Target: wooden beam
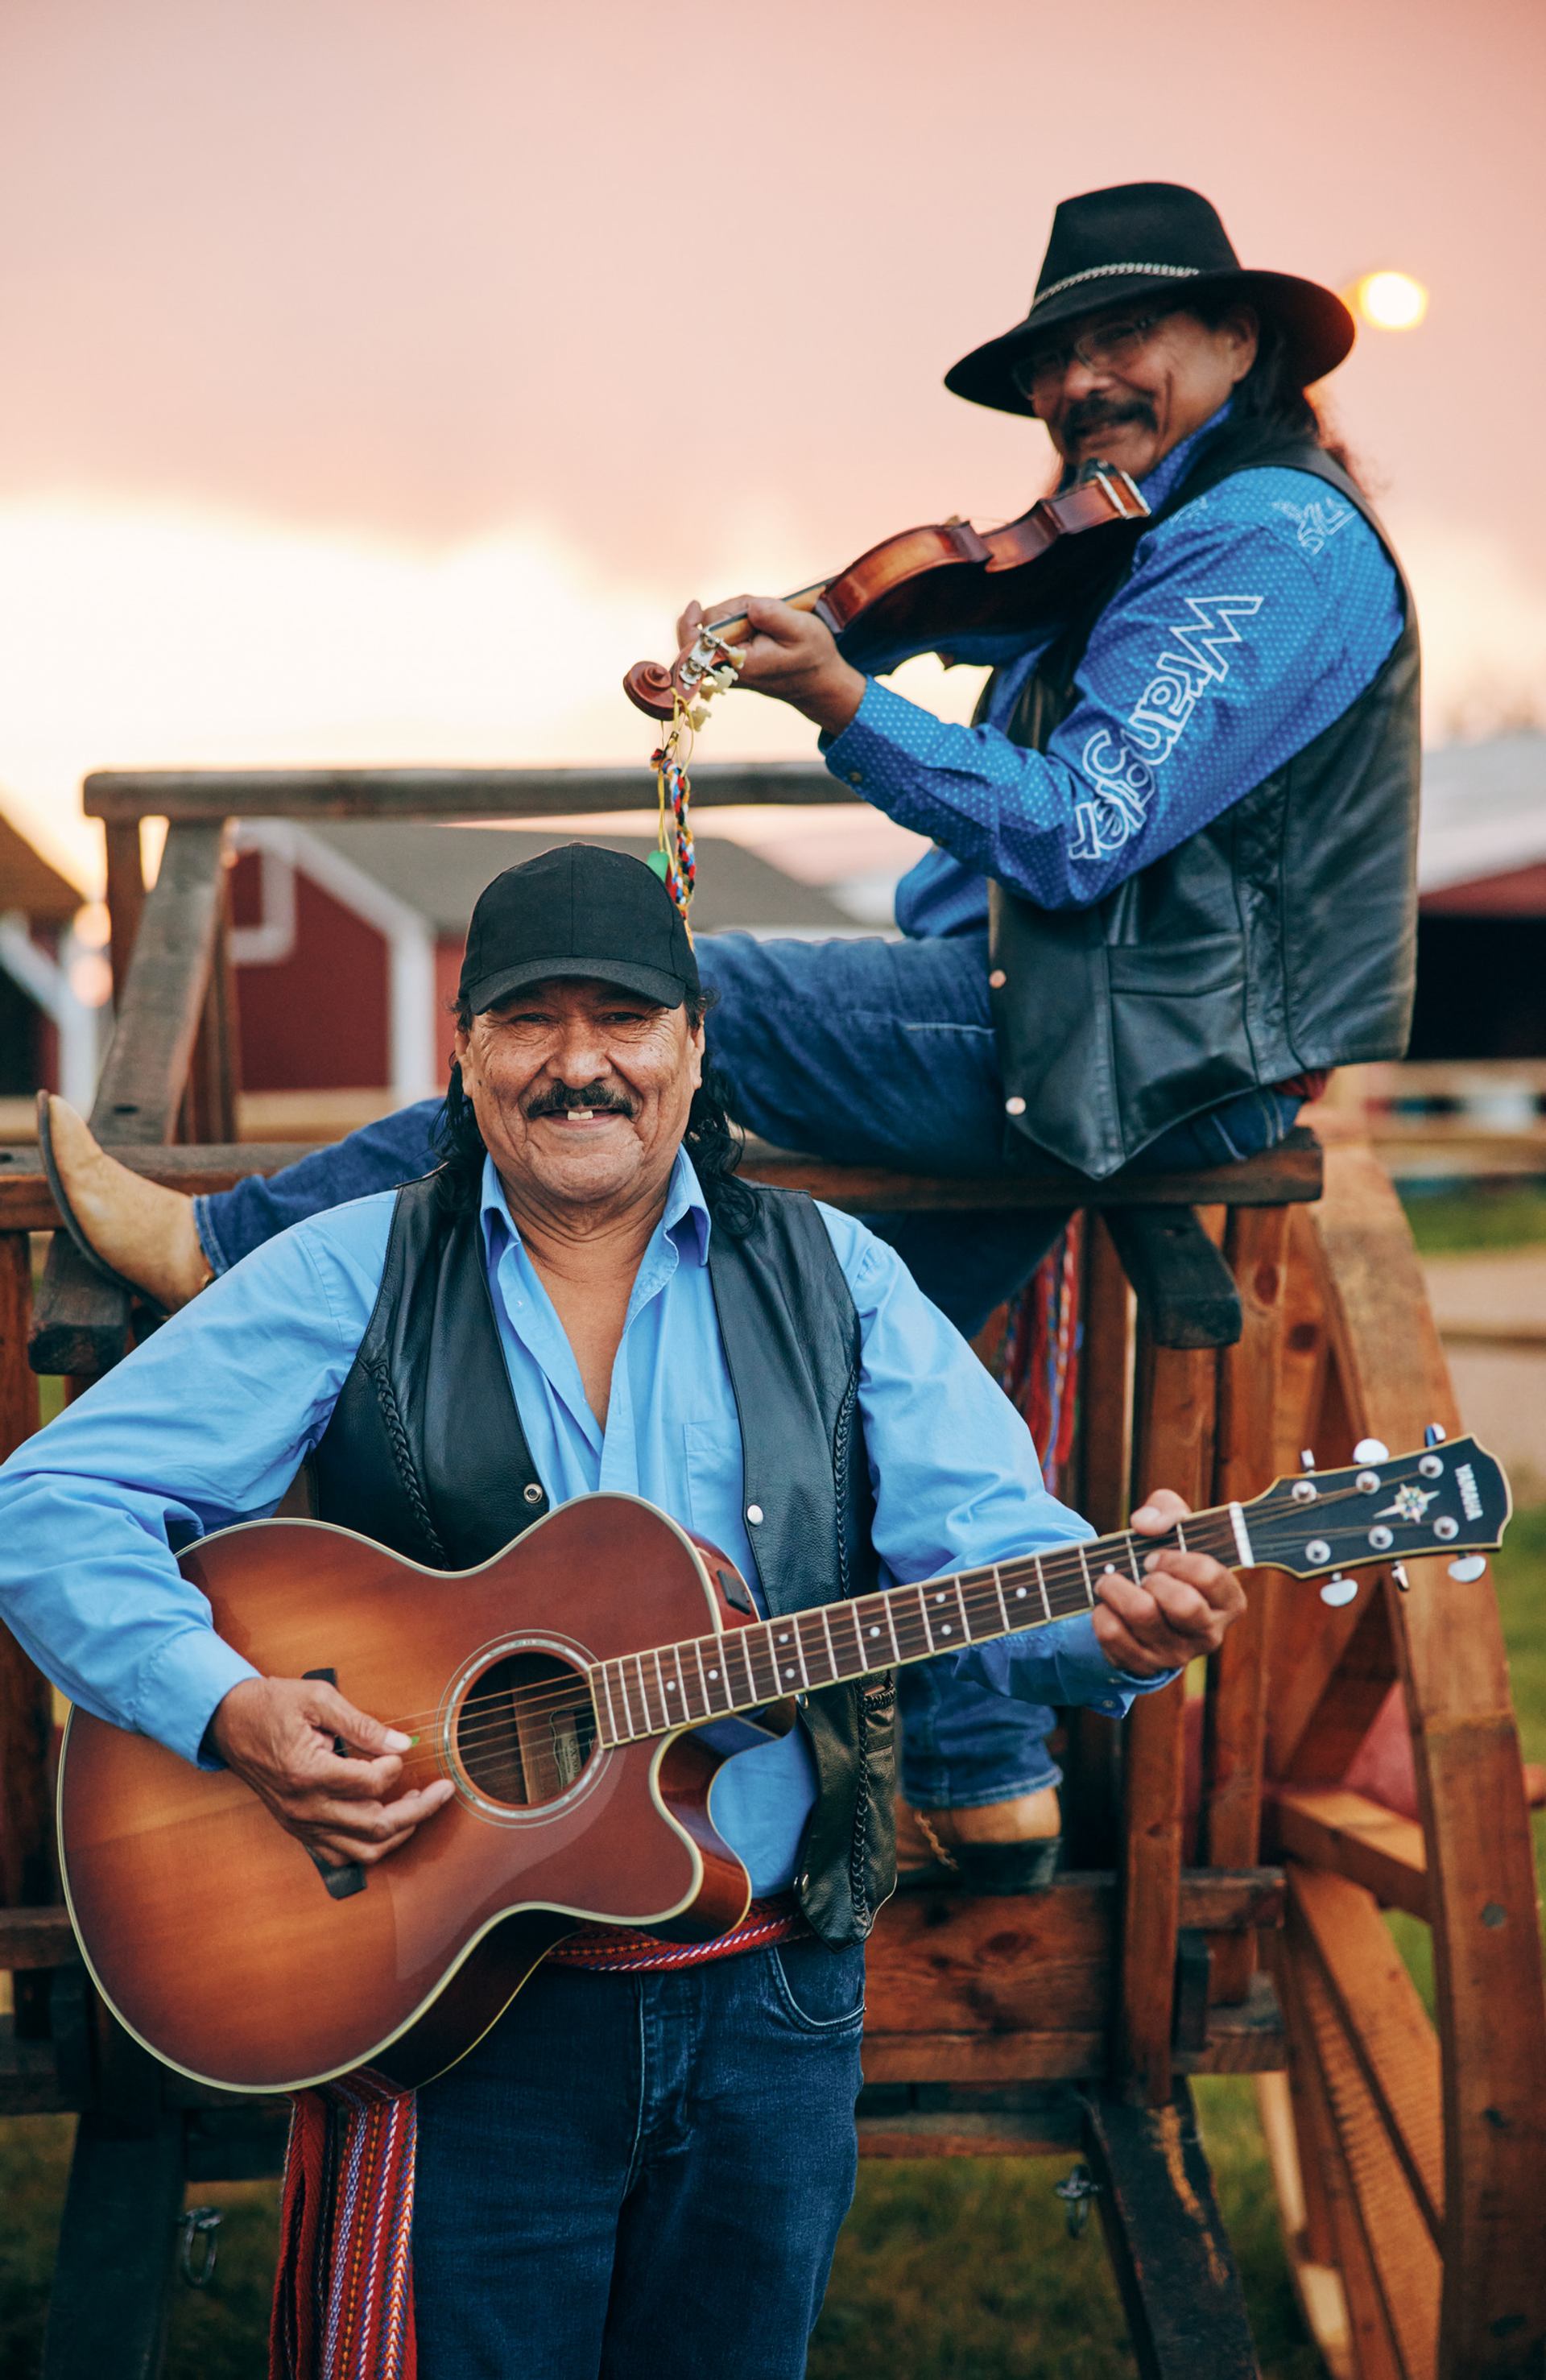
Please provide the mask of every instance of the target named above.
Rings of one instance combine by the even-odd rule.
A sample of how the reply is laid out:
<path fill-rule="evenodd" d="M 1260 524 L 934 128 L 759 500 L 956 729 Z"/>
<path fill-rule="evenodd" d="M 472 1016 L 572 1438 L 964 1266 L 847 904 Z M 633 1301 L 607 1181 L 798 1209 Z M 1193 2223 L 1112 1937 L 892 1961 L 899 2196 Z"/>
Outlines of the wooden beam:
<path fill-rule="evenodd" d="M 1218 1427 L 1212 1501 L 1228 1502 L 1259 1493 L 1263 1451 L 1271 1446 L 1277 1391 L 1284 1296 L 1287 1211 L 1283 1208 L 1230 1212 L 1224 1251 L 1241 1301 L 1241 1339 L 1220 1356 Z M 1246 1609 L 1210 1665 L 1204 1715 L 1201 1837 L 1204 1857 L 1226 1866 L 1250 1865 L 1259 1858 L 1271 1599 L 1276 1581 L 1260 1571 L 1251 1576 Z M 1254 1973 L 1256 1945 L 1247 1937 L 1212 1944 L 1211 1992 L 1217 2002 L 1242 2000 Z"/>
<path fill-rule="evenodd" d="M 1238 1342 L 1242 1329 L 1241 1301 L 1236 1283 L 1215 1241 L 1189 1209 L 1134 1204 L 1111 1210 L 1107 1218 L 1108 1227 L 1136 1296 L 1139 1324 L 1156 1347 L 1167 1349 L 1215 1349 Z"/>
<path fill-rule="evenodd" d="M 1086 2151 L 1100 2193 L 1097 2204 L 1125 2308 L 1138 2373 L 1148 2380 L 1259 2380 L 1260 2372 L 1233 2252 L 1218 2208 L 1189 2092 L 1183 2082 L 1161 2107 L 1137 2107 L 1111 2094 L 1091 2093 L 1088 2104 Z"/>
<path fill-rule="evenodd" d="M 1455 1581 L 1443 1559 L 1410 1564 L 1412 1594 L 1391 1601 L 1427 1848 L 1440 2035 L 1443 2046 L 1446 2235 L 1439 2370 L 1443 2380 L 1511 2380 L 1539 2369 L 1546 2350 L 1546 2260 L 1539 2253 L 1538 2178 L 1546 2166 L 1546 2004 L 1530 1828 L 1501 1630 L 1490 1576 Z M 1334 1354 L 1353 1426 L 1396 1448 L 1417 1442 L 1429 1420 L 1455 1434 L 1459 1419 L 1412 1238 L 1389 1180 L 1370 1150 L 1349 1145 L 1329 1153 L 1325 1203 L 1314 1210 Z"/>
<path fill-rule="evenodd" d="M 269 1175 L 315 1152 L 315 1144 L 302 1141 L 291 1143 L 241 1143 L 140 1148 L 111 1144 L 111 1153 L 133 1172 L 193 1196 L 227 1189 L 250 1174 Z M 50 1232 L 57 1226 L 58 1216 L 33 1143 L 0 1144 L 0 1232 Z"/>
<path fill-rule="evenodd" d="M 155 887 L 147 900 L 91 1118 L 97 1138 L 116 1146 L 154 1146 L 171 1139 L 177 1124 L 211 973 L 222 893 L 222 825 L 197 823 L 170 827 Z M 94 1378 L 118 1359 L 128 1347 L 128 1296 L 97 1275 L 63 1235 L 55 1235 L 34 1317 L 30 1359 L 35 1371 Z"/>
<path fill-rule="evenodd" d="M 73 1961 L 79 1956 L 67 1912 L 61 1904 L 25 1907 L 10 1906 L 0 1908 L 0 1972 L 22 1972 L 49 1970 Z"/>
<path fill-rule="evenodd" d="M 1124 1738 L 1123 1907 L 1120 1958 L 1118 2070 L 1158 2108 L 1169 2103 L 1174 2062 L 1172 2037 L 1182 1852 L 1185 1679 L 1138 1697 L 1126 1717 Z M 1215 1416 L 1216 1353 L 1212 1347 L 1181 1350 L 1153 1344 L 1146 1336 L 1141 1344 L 1136 1429 L 1136 1502 L 1150 1485 L 1167 1484 L 1196 1508 L 1205 1503 L 1212 1472 Z"/>
<path fill-rule="evenodd" d="M 1356 2380 L 1414 2380 L 1402 2371 L 1357 2212 L 1354 2184 L 1333 2113 L 1316 2036 L 1309 2018 L 1300 1969 L 1274 1944 L 1273 1960 L 1291 2049 L 1291 2072 L 1307 2186 L 1312 2180 L 1330 2231 L 1329 2259 L 1340 2281 L 1341 2298 Z M 1326 2310 L 1307 2294 L 1301 2301 L 1317 2338 L 1316 2313 Z"/>
<path fill-rule="evenodd" d="M 750 1138 L 743 1166 L 749 1178 L 804 1190 L 851 1211 L 969 1210 L 1037 1210 L 1068 1206 L 1070 1185 L 1065 1174 L 1006 1172 L 988 1177 L 932 1177 L 845 1166 L 785 1151 Z M 1149 1175 L 1138 1180 L 1118 1175 L 1090 1188 L 1088 1203 L 1114 1206 L 1139 1190 L 1145 1204 L 1189 1206 L 1199 1200 L 1253 1206 L 1312 1199 L 1319 1194 L 1320 1148 L 1307 1135 L 1303 1146 L 1280 1148 L 1218 1173 Z M 118 1160 L 148 1178 L 196 1196 L 212 1194 L 252 1174 L 270 1175 L 316 1151 L 316 1142 L 232 1142 L 194 1146 L 130 1145 L 128 1136 L 108 1126 L 99 1135 Z M 32 1143 L 0 1144 L 0 1231 L 40 1231 L 53 1229 L 58 1219 Z"/>
<path fill-rule="evenodd" d="M 1345 1774 L 1385 1701 L 1397 1672 L 1390 1599 L 1396 1593 L 1385 1571 L 1359 1571 L 1353 1574 L 1354 1597 L 1335 1610 L 1321 1604 L 1314 1583 L 1283 1580 L 1274 1594 L 1273 1690 L 1269 1721 L 1272 1765 L 1280 1778 L 1304 1783 L 1336 1781 Z"/>
<path fill-rule="evenodd" d="M 1313 1958 L 1435 2248 L 1442 2245 L 1443 2202 L 1441 2062 L 1437 2035 L 1370 1892 L 1345 1878 L 1294 1864 L 1287 1874 L 1293 1915 L 1291 1950 Z"/>
<path fill-rule="evenodd" d="M 223 885 L 223 828 L 213 821 L 169 828 L 156 882 L 147 900 L 116 1026 L 103 1064 L 91 1121 L 99 1138 L 117 1146 L 156 1146 L 171 1138 L 181 1102 L 215 948 Z"/>
<path fill-rule="evenodd" d="M 1378 1900 L 1426 1920 L 1430 1914 L 1430 1889 L 1422 1827 L 1360 1794 L 1340 1788 L 1295 1787 L 1279 1788 L 1267 1801 L 1268 1838 L 1284 1856 L 1345 1877 L 1372 1892 Z"/>
<path fill-rule="evenodd" d="M 420 820 L 532 819 L 655 809 L 654 782 L 644 767 L 232 770 L 92 772 L 83 781 L 82 800 L 87 816 L 123 821 L 160 816 L 175 821 L 216 822 L 235 816 Z M 851 790 L 817 762 L 699 763 L 693 769 L 693 800 L 699 809 L 730 805 L 839 804 L 859 808 Z"/>
<path fill-rule="evenodd" d="M 925 2084 L 864 2088 L 857 2110 L 860 2155 L 888 2158 L 943 2155 L 1042 2156 L 1077 2148 L 1082 2138 L 1083 2108 L 1078 2094 L 1067 2085 L 968 2088 Z"/>
<path fill-rule="evenodd" d="M 54 1710 L 49 1684 L 8 1629 L 0 1628 L 0 1928 L 5 1925 L 5 1910 L 54 1900 L 52 1808 L 47 1773 Z M 39 1384 L 28 1366 L 27 1351 L 31 1299 L 30 1247 L 26 1235 L 9 1231 L 0 1235 L 0 1461 L 6 1458 L 39 1427 Z M 46 1988 L 27 1980 L 15 1986 L 16 2023 L 24 2036 L 41 2032 L 46 2024 Z"/>
<path fill-rule="evenodd" d="M 93 2111 L 79 2119 L 65 2205 L 42 2359 L 42 2380 L 155 2380 L 163 2366 L 167 2300 L 185 2180 L 181 2119 L 163 2118 L 147 2137 L 119 2136 Z"/>
<path fill-rule="evenodd" d="M 1351 2199 L 1403 2380 L 1432 2380 L 1436 2372 L 1442 2271 L 1440 2256 L 1421 2216 L 1319 1967 L 1307 1961 L 1296 1976 L 1321 2089 L 1350 2188 Z"/>
<path fill-rule="evenodd" d="M 104 827 L 107 901 L 110 921 L 110 951 L 115 1002 L 122 1002 L 145 898 L 139 820 L 109 821 Z"/>
<path fill-rule="evenodd" d="M 1111 1968 L 1119 1910 L 1114 1876 L 1065 1873 L 1036 1894 L 986 1897 L 914 1891 L 896 1896 L 882 1912 L 871 1941 L 867 1985 L 867 2020 L 871 2033 L 1078 2029 L 1085 1991 L 1098 1991 L 1098 1978 Z M 1210 1932 L 1244 1932 L 1280 1924 L 1284 1903 L 1281 1870 L 1269 1866 L 1241 1870 L 1189 1869 L 1177 1874 L 1177 1911 L 1183 1924 Z"/>
<path fill-rule="evenodd" d="M 1077 1409 L 1077 1491 L 1074 1500 L 1100 1534 L 1114 1533 L 1126 1518 L 1131 1482 L 1135 1307 L 1131 1289 L 1104 1218 L 1091 1213 L 1085 1220 L 1084 1316 Z M 1114 1717 L 1077 1706 L 1065 1712 L 1062 1808 L 1065 1854 L 1072 1866 L 1114 1868 L 1119 1856 L 1121 1798 L 1120 1726 Z"/>

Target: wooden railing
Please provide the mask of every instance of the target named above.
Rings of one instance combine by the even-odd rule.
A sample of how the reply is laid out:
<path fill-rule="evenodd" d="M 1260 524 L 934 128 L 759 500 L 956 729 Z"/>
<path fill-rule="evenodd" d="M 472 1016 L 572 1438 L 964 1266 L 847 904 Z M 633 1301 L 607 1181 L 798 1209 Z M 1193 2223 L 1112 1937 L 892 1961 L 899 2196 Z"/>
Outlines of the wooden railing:
<path fill-rule="evenodd" d="M 1255 2370 L 1230 2254 L 1191 2125 L 1187 2077 L 1227 2070 L 1262 2074 L 1307 2314 L 1331 2352 L 1337 2307 L 1359 2380 L 1492 2380 L 1529 2371 L 1546 2331 L 1546 2274 L 1521 2248 L 1532 2157 L 1546 2152 L 1546 2033 L 1526 1815 L 1494 1610 L 1486 1582 L 1456 1586 L 1432 1563 L 1406 1599 L 1376 1574 L 1345 1611 L 1264 1574 L 1189 1710 L 1181 1683 L 1139 1700 L 1123 1728 L 1090 1711 L 1067 1717 L 1065 1806 L 1071 1869 L 1046 1893 L 1002 1900 L 910 1895 L 883 1912 L 871 1953 L 862 2142 L 871 2155 L 1027 2153 L 1080 2143 L 1094 2175 L 1143 2370 L 1187 2378 Z M 1120 1176 L 1095 1187 L 1061 1171 L 907 1178 L 752 1146 L 746 1170 L 862 1211 L 1087 1210 L 1077 1500 L 1099 1530 L 1119 1527 L 1138 1490 L 1165 1482 L 1196 1504 L 1254 1494 L 1311 1443 L 1331 1462 L 1365 1431 L 1409 1443 L 1428 1419 L 1454 1423 L 1443 1368 L 1398 1206 L 1372 1159 L 1296 1133 L 1269 1155 L 1214 1174 Z M 559 818 L 638 808 L 637 771 L 391 771 L 94 777 L 86 802 L 107 828 L 119 1012 L 92 1122 L 128 1163 L 186 1190 L 214 1190 L 302 1151 L 234 1142 L 239 1069 L 225 941 L 223 823 L 233 815 Z M 152 2369 L 164 2209 L 186 2174 L 271 2168 L 277 2140 L 274 2109 L 224 2103 L 160 2074 L 91 1998 L 53 1891 L 45 1772 L 50 1695 L 11 1639 L 0 1637 L 0 1962 L 15 1975 L 16 2022 L 0 2056 L 0 2106 L 85 2110 L 55 2299 L 47 2380 Z M 122 1357 L 133 1318 L 55 1234 L 31 1307 L 27 1238 L 55 1220 L 32 1149 L 0 1148 L 0 1427 L 9 1447 L 37 1425 L 36 1366 L 81 1385 Z M 1371 1728 L 1394 1721 L 1412 1734 L 1415 1820 L 1347 1786 L 1348 1767 Z M 1441 1985 L 1437 2034 L 1380 1946 L 1382 1902 L 1431 1922 Z M 700 803 L 841 799 L 820 770 L 701 770 Z M 140 2311 L 92 2320 L 92 2224 L 140 2242 Z M 148 895 L 139 875 L 139 820 L 169 818 L 162 870 Z M 1295 2116 L 1270 2095 L 1291 2061 Z M 1211 2362 L 1176 2341 L 1211 2338 Z"/>

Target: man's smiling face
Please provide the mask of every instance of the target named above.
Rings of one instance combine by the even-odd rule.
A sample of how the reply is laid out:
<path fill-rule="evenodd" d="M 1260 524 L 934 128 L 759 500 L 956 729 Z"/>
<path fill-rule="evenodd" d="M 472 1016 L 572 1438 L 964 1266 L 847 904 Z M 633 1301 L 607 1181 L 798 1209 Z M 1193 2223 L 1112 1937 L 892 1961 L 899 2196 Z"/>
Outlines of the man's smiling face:
<path fill-rule="evenodd" d="M 1184 310 L 1163 312 L 1140 303 L 1100 310 L 1057 328 L 1044 346 L 1029 348 L 1016 375 L 1063 459 L 1075 469 L 1097 457 L 1141 480 L 1175 444 L 1199 429 L 1223 405 L 1257 358 L 1257 321 L 1249 307 L 1236 308 L 1212 325 Z M 1135 324 L 1148 326 L 1139 340 L 1113 342 L 1126 351 L 1108 359 L 1102 355 L 1102 336 Z M 1074 353 L 1076 342 L 1096 357 L 1092 363 Z"/>
<path fill-rule="evenodd" d="M 558 979 L 526 988 L 472 1019 L 470 1029 L 456 1034 L 456 1054 L 483 1141 L 516 1203 L 528 1196 L 551 1208 L 603 1210 L 663 1194 L 703 1068 L 703 1027 L 690 1026 L 684 1004 L 671 1009 L 601 981 Z"/>

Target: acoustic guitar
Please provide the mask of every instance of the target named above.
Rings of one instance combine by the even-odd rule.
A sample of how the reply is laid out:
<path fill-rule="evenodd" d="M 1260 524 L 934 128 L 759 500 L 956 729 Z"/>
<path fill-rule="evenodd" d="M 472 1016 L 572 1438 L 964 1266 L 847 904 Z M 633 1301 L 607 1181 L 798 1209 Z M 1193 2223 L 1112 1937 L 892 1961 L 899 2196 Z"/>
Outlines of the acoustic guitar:
<path fill-rule="evenodd" d="M 70 1912 L 92 1978 L 125 2027 L 166 2064 L 201 2082 L 239 2092 L 289 2092 L 363 2066 L 413 2085 L 453 2064 L 488 2030 L 551 1946 L 582 1922 L 644 1927 L 675 1938 L 711 1939 L 740 1922 L 750 1899 L 748 1875 L 711 1822 L 708 1791 L 723 1757 L 694 1731 L 709 1721 L 737 1720 L 747 1743 L 766 1738 L 746 1717 L 820 1689 L 1090 1609 L 1103 1570 L 1140 1576 L 1143 1557 L 1163 1542 L 1326 1583 L 1332 1603 L 1357 1592 L 1340 1570 L 1430 1554 L 1471 1578 L 1507 1523 L 1510 1493 L 1498 1463 L 1468 1438 L 1393 1459 L 1366 1440 L 1353 1466 L 1277 1480 L 1261 1497 L 1190 1515 L 1163 1540 L 1124 1533 L 762 1621 L 732 1562 L 641 1500 L 603 1492 L 564 1505 L 476 1570 L 431 1572 L 350 1532 L 316 1522 L 278 1520 L 236 1525 L 190 1548 L 181 1568 L 209 1598 L 218 1632 L 266 1675 L 329 1675 L 357 1706 L 413 1735 L 406 1779 L 452 1778 L 456 1797 L 379 1864 L 323 1871 L 232 1772 L 198 1770 L 155 1742 L 74 1711 L 66 1732 L 59 1785 L 62 1865 Z"/>

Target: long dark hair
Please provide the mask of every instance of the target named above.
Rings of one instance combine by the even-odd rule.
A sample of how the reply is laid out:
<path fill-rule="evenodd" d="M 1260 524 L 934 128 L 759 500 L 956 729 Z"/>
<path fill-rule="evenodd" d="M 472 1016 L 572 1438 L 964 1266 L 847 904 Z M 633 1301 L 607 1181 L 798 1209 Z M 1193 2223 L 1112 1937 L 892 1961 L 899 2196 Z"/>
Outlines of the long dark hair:
<path fill-rule="evenodd" d="M 728 1084 L 712 1064 L 706 1062 L 700 1084 L 692 1099 L 682 1145 L 694 1164 L 713 1223 L 733 1238 L 744 1237 L 756 1217 L 752 1192 L 737 1176 L 745 1142 L 728 1110 Z M 453 1059 L 444 1101 L 433 1128 L 432 1142 L 442 1160 L 435 1176 L 437 1198 L 453 1214 L 477 1211 L 486 1149 L 471 1102 L 464 1092 L 459 1064 Z M 685 1003 L 688 1026 L 697 1030 L 712 1003 L 711 995 L 688 993 Z M 458 1030 L 469 1031 L 473 1014 L 465 1000 L 453 1004 Z"/>
<path fill-rule="evenodd" d="M 1350 452 L 1333 431 L 1293 369 L 1287 341 L 1280 325 L 1267 314 L 1259 313 L 1258 354 L 1250 369 L 1234 391 L 1230 414 L 1230 430 L 1248 436 L 1243 458 L 1248 460 L 1252 446 L 1265 450 L 1291 438 L 1318 445 L 1361 485 Z M 1241 303 L 1237 296 L 1226 291 L 1199 293 L 1185 307 L 1211 328 L 1215 328 Z"/>

